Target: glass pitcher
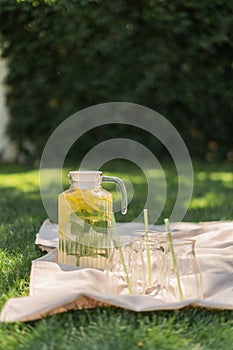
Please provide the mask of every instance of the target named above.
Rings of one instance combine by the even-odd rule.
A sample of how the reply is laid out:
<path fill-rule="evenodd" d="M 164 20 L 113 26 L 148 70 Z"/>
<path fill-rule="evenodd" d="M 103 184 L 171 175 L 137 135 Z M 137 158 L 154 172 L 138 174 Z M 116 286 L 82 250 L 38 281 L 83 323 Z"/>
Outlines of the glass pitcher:
<path fill-rule="evenodd" d="M 70 181 L 70 188 L 59 195 L 58 200 L 58 215 L 59 237 L 58 263 L 82 267 L 105 268 L 108 262 L 109 252 L 112 242 L 112 233 L 111 231 L 113 210 L 112 207 L 112 194 L 101 187 L 101 182 L 113 182 L 117 184 L 120 189 L 122 198 L 121 205 L 121 210 L 122 214 L 126 214 L 127 210 L 127 195 L 125 186 L 123 181 L 116 177 L 102 175 L 102 171 L 72 171 L 68 174 Z"/>

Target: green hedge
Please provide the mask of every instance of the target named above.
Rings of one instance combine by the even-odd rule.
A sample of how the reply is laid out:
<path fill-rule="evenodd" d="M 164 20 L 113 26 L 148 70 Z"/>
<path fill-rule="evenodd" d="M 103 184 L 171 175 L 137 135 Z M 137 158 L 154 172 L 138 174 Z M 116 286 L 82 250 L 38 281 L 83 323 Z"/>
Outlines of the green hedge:
<path fill-rule="evenodd" d="M 0 5 L 0 27 L 3 56 L 8 58 L 9 72 L 6 82 L 8 86 L 8 100 L 11 116 L 8 133 L 18 143 L 21 153 L 26 153 L 28 140 L 35 145 L 35 149 L 30 156 L 34 159 L 39 158 L 46 141 L 50 134 L 59 123 L 73 113 L 83 108 L 99 103 L 114 101 L 122 101 L 138 103 L 149 107 L 162 114 L 173 123 L 185 140 L 192 156 L 208 159 L 230 159 L 233 147 L 232 137 L 233 123 L 232 113 L 233 109 L 232 69 L 233 29 L 232 23 L 233 1 L 216 0 L 192 1 L 144 0 L 140 1 L 126 0 L 40 0 L 34 1 L 24 0 L 1 0 Z M 108 128 L 101 131 L 97 129 L 92 131 L 79 148 L 80 154 L 93 145 L 93 139 L 97 142 L 110 133 Z M 120 125 L 113 130 L 115 136 L 131 133 Z"/>

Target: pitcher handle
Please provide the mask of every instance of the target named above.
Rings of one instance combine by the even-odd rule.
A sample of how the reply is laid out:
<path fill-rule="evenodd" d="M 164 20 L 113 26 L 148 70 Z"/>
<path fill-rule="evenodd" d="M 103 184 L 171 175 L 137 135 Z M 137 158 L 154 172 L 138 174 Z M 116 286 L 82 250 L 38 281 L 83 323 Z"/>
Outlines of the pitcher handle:
<path fill-rule="evenodd" d="M 108 176 L 102 175 L 102 181 L 105 182 L 111 182 L 116 183 L 116 184 L 119 188 L 121 192 L 121 212 L 124 216 L 127 212 L 127 208 L 128 204 L 127 193 L 126 188 L 124 182 L 120 179 L 116 177 L 110 176 Z"/>

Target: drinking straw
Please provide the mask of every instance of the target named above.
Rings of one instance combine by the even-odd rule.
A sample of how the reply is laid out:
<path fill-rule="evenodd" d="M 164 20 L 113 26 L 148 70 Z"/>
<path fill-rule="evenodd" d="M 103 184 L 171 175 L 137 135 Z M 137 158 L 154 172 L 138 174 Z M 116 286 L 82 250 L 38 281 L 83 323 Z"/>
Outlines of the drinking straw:
<path fill-rule="evenodd" d="M 170 246 L 171 253 L 172 255 L 173 263 L 176 275 L 178 286 L 179 293 L 180 297 L 180 300 L 182 300 L 184 299 L 182 290 L 180 280 L 178 269 L 176 258 L 173 245 L 172 236 L 170 230 L 169 224 L 169 220 L 167 218 L 164 220 L 164 224 L 165 223 L 168 236 L 168 238 Z"/>
<path fill-rule="evenodd" d="M 144 219 L 145 229 L 146 247 L 147 258 L 148 274 L 148 281 L 150 287 L 152 284 L 151 266 L 151 260 L 150 253 L 149 240 L 148 223 L 148 210 L 146 209 L 144 209 Z"/>
<path fill-rule="evenodd" d="M 126 280 L 129 292 L 129 294 L 132 294 L 132 288 L 128 272 L 126 264 L 124 257 L 124 256 L 120 242 L 118 229 L 117 228 L 114 214 L 112 214 L 112 218 L 113 228 L 115 230 L 116 234 L 116 241 L 119 251 L 121 263 L 122 263 L 124 272 L 126 276 Z"/>

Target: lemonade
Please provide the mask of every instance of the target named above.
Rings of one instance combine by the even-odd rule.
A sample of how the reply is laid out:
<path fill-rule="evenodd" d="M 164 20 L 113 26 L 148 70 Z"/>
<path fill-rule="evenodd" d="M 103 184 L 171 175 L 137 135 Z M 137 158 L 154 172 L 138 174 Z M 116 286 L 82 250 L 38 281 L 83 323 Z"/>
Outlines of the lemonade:
<path fill-rule="evenodd" d="M 100 187 L 92 189 L 80 189 L 76 188 L 68 190 L 59 195 L 59 254 L 58 259 L 60 264 L 65 264 L 83 267 L 105 268 L 107 261 L 111 244 L 111 226 L 112 204 L 112 194 Z"/>

